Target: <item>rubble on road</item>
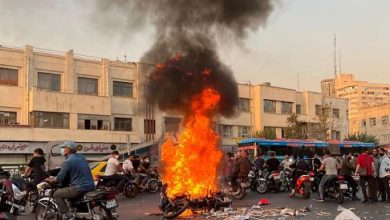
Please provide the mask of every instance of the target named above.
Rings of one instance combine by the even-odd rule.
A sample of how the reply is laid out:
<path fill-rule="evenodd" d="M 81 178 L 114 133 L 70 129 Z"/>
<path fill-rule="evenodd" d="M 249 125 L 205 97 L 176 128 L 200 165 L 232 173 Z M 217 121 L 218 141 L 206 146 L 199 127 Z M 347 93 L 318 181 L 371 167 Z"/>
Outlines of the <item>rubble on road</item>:
<path fill-rule="evenodd" d="M 285 207 L 278 208 L 266 209 L 257 205 L 256 205 L 251 208 L 225 208 L 220 211 L 213 211 L 204 215 L 207 218 L 219 219 L 230 220 L 247 220 L 270 219 L 284 219 L 287 217 L 302 217 L 307 215 L 307 212 L 310 212 L 310 208 L 306 207 L 301 209 L 297 209 L 283 208 Z"/>

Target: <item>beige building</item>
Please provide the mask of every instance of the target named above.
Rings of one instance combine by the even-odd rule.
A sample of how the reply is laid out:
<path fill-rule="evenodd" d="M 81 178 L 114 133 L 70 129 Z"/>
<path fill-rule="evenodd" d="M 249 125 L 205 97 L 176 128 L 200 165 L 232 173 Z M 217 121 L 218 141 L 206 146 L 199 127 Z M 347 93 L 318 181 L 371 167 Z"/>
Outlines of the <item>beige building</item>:
<path fill-rule="evenodd" d="M 341 98 L 347 98 L 349 101 L 349 111 L 350 133 L 364 132 L 361 128 L 360 124 L 361 122 L 361 113 L 363 109 L 369 107 L 380 106 L 384 104 L 390 103 L 390 84 L 370 83 L 366 81 L 356 81 L 353 74 L 339 74 L 333 79 L 323 80 L 321 86 L 323 95 L 327 95 L 331 96 L 333 95 L 328 93 L 327 85 L 332 81 L 334 85 L 334 94 L 333 96 Z"/>
<path fill-rule="evenodd" d="M 390 144 L 390 124 L 389 120 L 390 112 L 390 104 L 383 104 L 385 105 L 380 105 L 372 107 L 362 108 L 357 115 L 359 121 L 357 124 L 357 129 L 363 133 L 366 133 L 377 137 L 380 145 L 386 145 Z"/>
<path fill-rule="evenodd" d="M 321 94 L 307 91 L 301 92 L 291 89 L 277 87 L 273 86 L 269 83 L 254 86 L 254 120 L 255 124 L 254 128 L 257 130 L 261 130 L 266 127 L 274 129 L 278 138 L 283 138 L 287 124 L 287 118 L 293 113 L 297 113 L 299 121 L 306 125 L 306 138 L 313 139 L 317 139 L 318 137 L 310 132 L 315 127 L 319 125 L 319 117 L 322 105 L 327 105 L 331 115 L 327 118 L 326 123 L 329 128 L 328 139 L 341 139 L 348 134 L 348 119 L 347 115 L 348 107 L 348 100 L 345 99 L 324 97 Z"/>

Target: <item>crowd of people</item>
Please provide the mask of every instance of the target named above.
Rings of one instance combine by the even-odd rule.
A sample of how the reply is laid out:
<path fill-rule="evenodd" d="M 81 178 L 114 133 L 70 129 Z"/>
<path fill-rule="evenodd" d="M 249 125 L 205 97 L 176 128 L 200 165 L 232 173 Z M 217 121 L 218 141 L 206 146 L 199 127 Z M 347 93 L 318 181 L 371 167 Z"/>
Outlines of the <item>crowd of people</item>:
<path fill-rule="evenodd" d="M 386 152 L 384 148 L 376 148 L 371 151 L 368 150 L 360 154 L 356 153 L 355 154 L 349 153 L 343 156 L 339 156 L 332 154 L 327 149 L 322 157 L 316 154 L 310 159 L 304 159 L 302 155 L 298 155 L 292 158 L 287 154 L 281 162 L 275 156 L 275 152 L 269 151 L 269 159 L 265 160 L 263 155 L 259 154 L 254 156 L 253 160 L 249 159 L 247 150 L 240 150 L 235 154 L 228 152 L 223 164 L 223 176 L 233 182 L 238 178 L 247 177 L 251 169 L 260 170 L 267 168 L 269 172 L 278 171 L 288 169 L 292 171 L 291 192 L 290 196 L 294 196 L 295 192 L 295 182 L 301 176 L 311 171 L 316 172 L 325 172 L 319 184 L 319 202 L 324 201 L 324 192 L 326 184 L 335 179 L 338 175 L 342 175 L 352 189 L 352 199 L 356 201 L 361 200 L 364 204 L 369 201 L 376 202 L 380 199 L 381 202 L 390 202 L 390 189 L 389 185 L 390 177 L 390 151 Z M 362 200 L 357 196 L 358 188 L 358 183 L 362 191 L 363 197 Z M 354 178 L 354 176 L 359 176 L 359 183 Z"/>

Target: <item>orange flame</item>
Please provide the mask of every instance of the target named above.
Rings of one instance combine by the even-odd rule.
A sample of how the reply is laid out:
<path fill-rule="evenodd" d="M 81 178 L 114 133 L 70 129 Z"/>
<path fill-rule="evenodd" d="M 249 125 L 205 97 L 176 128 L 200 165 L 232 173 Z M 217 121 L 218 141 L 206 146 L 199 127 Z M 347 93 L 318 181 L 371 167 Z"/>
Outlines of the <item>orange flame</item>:
<path fill-rule="evenodd" d="M 185 121 L 185 128 L 178 136 L 176 141 L 174 137 L 169 137 L 162 146 L 161 158 L 164 166 L 162 168 L 162 181 L 168 184 L 167 193 L 168 197 L 172 198 L 178 195 L 189 194 L 192 199 L 201 198 L 210 194 L 210 192 L 218 192 L 217 175 L 217 168 L 223 153 L 217 148 L 219 138 L 212 128 L 211 113 L 220 100 L 220 96 L 214 89 L 206 88 L 199 95 L 195 96 L 191 102 L 192 114 L 187 117 Z"/>

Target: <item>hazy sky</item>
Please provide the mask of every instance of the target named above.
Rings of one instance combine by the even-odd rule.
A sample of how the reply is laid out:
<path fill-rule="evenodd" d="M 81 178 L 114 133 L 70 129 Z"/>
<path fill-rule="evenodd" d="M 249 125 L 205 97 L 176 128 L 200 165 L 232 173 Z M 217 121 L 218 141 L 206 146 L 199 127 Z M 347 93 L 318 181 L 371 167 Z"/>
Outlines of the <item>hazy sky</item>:
<path fill-rule="evenodd" d="M 249 36 L 244 45 L 237 45 L 227 42 L 221 41 L 219 53 L 225 63 L 233 69 L 237 80 L 241 82 L 250 81 L 255 84 L 269 81 L 274 85 L 297 89 L 297 73 L 299 73 L 300 90 L 320 91 L 320 80 L 333 76 L 333 33 L 337 34 L 337 45 L 341 55 L 341 66 L 342 72 L 355 73 L 358 79 L 379 82 L 390 83 L 390 0 L 279 0 L 275 5 L 275 9 L 268 20 L 267 25 Z M 130 30 L 123 23 L 126 18 L 117 15 L 110 18 L 111 25 L 106 26 L 107 22 L 102 22 L 107 14 L 96 15 L 94 0 L 0 0 L 0 45 L 21 46 L 30 44 L 36 47 L 64 51 L 72 49 L 77 53 L 94 56 L 114 59 L 118 56 L 121 60 L 126 53 L 128 61 L 137 61 L 150 46 L 153 38 L 153 26 L 148 26 L 140 29 Z M 123 31 L 113 31 L 113 26 L 123 27 Z"/>

